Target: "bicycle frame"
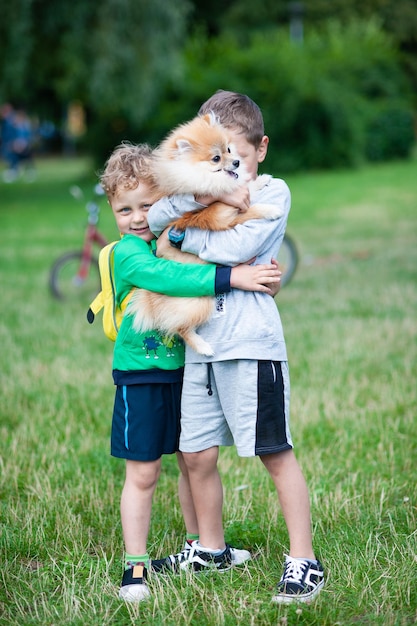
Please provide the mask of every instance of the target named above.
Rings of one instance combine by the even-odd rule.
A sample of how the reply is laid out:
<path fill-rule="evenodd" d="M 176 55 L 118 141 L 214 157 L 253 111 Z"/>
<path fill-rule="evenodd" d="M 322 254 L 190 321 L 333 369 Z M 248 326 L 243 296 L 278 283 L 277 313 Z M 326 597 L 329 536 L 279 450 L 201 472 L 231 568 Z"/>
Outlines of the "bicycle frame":
<path fill-rule="evenodd" d="M 88 299 L 92 297 L 99 291 L 100 281 L 98 263 L 93 247 L 102 248 L 108 243 L 107 239 L 98 229 L 100 206 L 96 201 L 92 200 L 85 205 L 88 214 L 86 226 L 84 232 L 82 248 L 69 250 L 56 259 L 51 268 L 49 276 L 49 287 L 53 296 L 60 300 L 68 300 L 75 297 Z M 74 185 L 70 190 L 71 195 L 78 200 L 83 197 L 82 189 Z M 95 195 L 102 195 L 95 187 Z"/>
<path fill-rule="evenodd" d="M 82 256 L 79 270 L 76 277 L 78 280 L 83 281 L 87 278 L 91 262 L 92 256 L 93 244 L 97 244 L 101 248 L 105 246 L 108 242 L 98 230 L 95 224 L 89 223 L 86 230 L 82 252 Z"/>

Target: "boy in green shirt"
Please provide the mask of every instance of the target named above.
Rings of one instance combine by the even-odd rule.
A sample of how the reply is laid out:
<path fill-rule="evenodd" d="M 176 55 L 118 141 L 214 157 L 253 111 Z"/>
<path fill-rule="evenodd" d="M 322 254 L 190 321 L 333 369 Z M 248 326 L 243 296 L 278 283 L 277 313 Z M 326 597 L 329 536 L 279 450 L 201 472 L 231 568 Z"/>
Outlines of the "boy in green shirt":
<path fill-rule="evenodd" d="M 180 400 L 183 374 L 184 345 L 176 338 L 169 340 L 157 331 L 138 333 L 132 329 L 132 316 L 125 314 L 115 343 L 113 363 L 113 376 L 116 390 L 112 424 L 111 451 L 112 456 L 126 459 L 126 476 L 121 498 L 121 517 L 125 549 L 125 568 L 119 597 L 127 601 L 137 602 L 146 599 L 150 594 L 146 581 L 150 562 L 146 546 L 150 523 L 152 499 L 161 469 L 161 455 L 177 452 L 180 469 L 179 496 L 188 539 L 198 538 L 198 527 L 186 471 L 178 446 L 180 427 Z M 132 288 L 143 288 L 174 296 L 211 296 L 236 288 L 273 294 L 270 286 L 276 287 L 280 273 L 275 265 L 240 266 L 231 268 L 208 265 L 185 265 L 157 258 L 154 254 L 154 236 L 148 227 L 147 214 L 158 194 L 152 175 L 152 152 L 149 146 L 124 144 L 115 149 L 106 164 L 101 180 L 122 237 L 114 249 L 114 277 L 116 285 L 116 300 L 119 305 Z M 234 564 L 239 564 L 250 558 L 249 552 L 232 548 Z"/>

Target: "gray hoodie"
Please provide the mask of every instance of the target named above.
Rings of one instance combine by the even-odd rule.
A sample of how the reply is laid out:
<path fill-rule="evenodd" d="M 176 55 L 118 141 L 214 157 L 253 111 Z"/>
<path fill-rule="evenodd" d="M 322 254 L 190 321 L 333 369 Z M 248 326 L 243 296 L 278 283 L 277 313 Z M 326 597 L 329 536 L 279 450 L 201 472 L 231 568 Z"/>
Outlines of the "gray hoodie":
<path fill-rule="evenodd" d="M 213 357 L 205 357 L 186 346 L 186 363 L 194 363 L 243 359 L 287 361 L 285 341 L 280 316 L 274 299 L 267 294 L 233 289 L 230 293 L 217 295 L 215 312 L 209 322 L 199 327 L 198 332 L 213 348 L 215 353 Z M 214 232 L 200 230 L 193 228 L 187 229 L 181 250 L 198 255 L 201 259 L 222 265 L 233 266 L 255 257 L 254 264 L 270 263 L 272 257 L 276 257 L 283 238 L 290 208 L 291 200 L 289 188 L 283 180 L 272 178 L 269 183 L 251 197 L 251 203 L 277 204 L 283 208 L 285 214 L 277 220 L 251 220 L 232 229 Z M 170 222 L 187 211 L 201 208 L 192 195 L 165 197 L 153 205 L 148 214 L 148 222 L 152 231 L 158 236 Z"/>

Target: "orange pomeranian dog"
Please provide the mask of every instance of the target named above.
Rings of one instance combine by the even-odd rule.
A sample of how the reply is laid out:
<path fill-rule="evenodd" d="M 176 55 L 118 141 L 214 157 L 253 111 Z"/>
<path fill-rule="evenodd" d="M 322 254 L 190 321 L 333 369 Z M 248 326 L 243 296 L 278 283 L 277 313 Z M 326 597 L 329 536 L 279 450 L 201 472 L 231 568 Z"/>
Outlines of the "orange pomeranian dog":
<path fill-rule="evenodd" d="M 234 192 L 239 185 L 247 184 L 246 174 L 238 156 L 234 155 L 228 139 L 227 131 L 220 125 L 213 113 L 198 117 L 174 129 L 155 151 L 155 176 L 160 197 L 181 194 L 208 195 L 214 197 Z M 156 329 L 168 336 L 178 335 L 198 353 L 209 356 L 214 354 L 210 345 L 197 334 L 196 328 L 209 320 L 214 308 L 214 298 L 209 296 L 194 298 L 174 297 L 138 289 L 133 294 L 128 305 L 127 313 L 135 316 L 133 326 L 137 331 L 144 332 Z M 216 202 L 207 207 L 186 213 L 169 226 L 181 231 L 189 227 L 213 231 L 225 230 L 252 219 L 276 219 L 282 216 L 282 210 L 274 205 L 254 205 L 242 214 L 238 209 L 220 202 Z M 205 263 L 193 254 L 183 252 L 172 246 L 164 246 L 162 254 L 158 249 L 159 256 L 184 263 Z M 248 184 L 250 190 L 261 189 L 271 178 L 267 175 L 263 175 Z"/>

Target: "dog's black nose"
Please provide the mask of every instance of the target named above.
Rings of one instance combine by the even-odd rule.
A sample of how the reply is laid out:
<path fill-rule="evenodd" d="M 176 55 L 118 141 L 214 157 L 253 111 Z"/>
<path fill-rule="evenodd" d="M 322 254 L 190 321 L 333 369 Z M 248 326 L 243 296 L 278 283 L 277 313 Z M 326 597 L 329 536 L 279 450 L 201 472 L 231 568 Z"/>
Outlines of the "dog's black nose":
<path fill-rule="evenodd" d="M 233 166 L 236 170 L 239 167 L 240 163 L 240 161 L 238 160 L 234 160 L 233 162 Z"/>

